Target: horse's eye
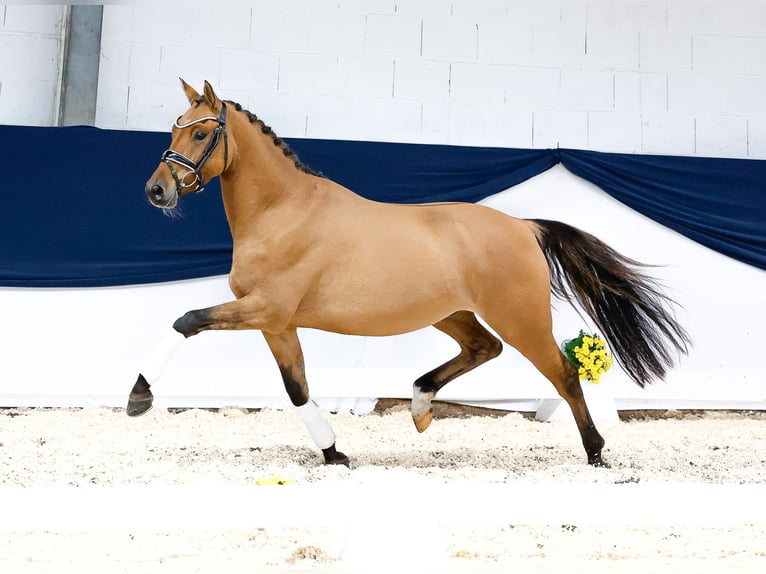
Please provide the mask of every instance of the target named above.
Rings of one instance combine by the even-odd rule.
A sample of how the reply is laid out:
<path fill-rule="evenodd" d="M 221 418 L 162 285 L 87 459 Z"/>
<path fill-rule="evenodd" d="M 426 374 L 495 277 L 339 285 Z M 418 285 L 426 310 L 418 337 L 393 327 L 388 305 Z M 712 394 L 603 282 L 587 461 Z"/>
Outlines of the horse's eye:
<path fill-rule="evenodd" d="M 207 134 L 203 131 L 199 130 L 194 133 L 194 138 L 199 141 L 204 140 L 207 136 Z"/>

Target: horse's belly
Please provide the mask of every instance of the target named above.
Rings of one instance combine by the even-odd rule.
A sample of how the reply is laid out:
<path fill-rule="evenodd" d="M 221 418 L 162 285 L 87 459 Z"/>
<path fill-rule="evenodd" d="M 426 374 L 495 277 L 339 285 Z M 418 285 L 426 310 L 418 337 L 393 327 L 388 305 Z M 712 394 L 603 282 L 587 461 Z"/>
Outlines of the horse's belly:
<path fill-rule="evenodd" d="M 367 336 L 391 336 L 411 332 L 434 324 L 457 310 L 456 308 L 438 313 L 428 313 L 403 315 L 395 314 L 377 315 L 372 313 L 352 316 L 346 316 L 338 315 L 334 316 L 326 315 L 315 319 L 297 320 L 293 326 L 298 327 L 305 327 L 343 334 Z"/>
<path fill-rule="evenodd" d="M 455 293 L 445 293 L 441 288 L 438 292 L 424 293 L 403 293 L 394 288 L 390 290 L 376 290 L 345 294 L 327 299 L 317 299 L 312 304 L 301 305 L 294 318 L 294 326 L 314 328 L 338 333 L 368 336 L 386 336 L 410 332 L 433 324 L 460 309 L 471 309 L 471 304 Z"/>

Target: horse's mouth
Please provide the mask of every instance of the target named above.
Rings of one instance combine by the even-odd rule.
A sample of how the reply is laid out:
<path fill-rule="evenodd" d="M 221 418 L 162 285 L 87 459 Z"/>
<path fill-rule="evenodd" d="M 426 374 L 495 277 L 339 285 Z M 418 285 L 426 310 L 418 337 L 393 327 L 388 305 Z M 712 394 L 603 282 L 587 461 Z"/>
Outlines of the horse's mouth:
<path fill-rule="evenodd" d="M 161 209 L 166 210 L 173 210 L 178 204 L 179 199 L 179 195 L 176 191 L 166 197 L 158 198 L 150 197 L 150 203 L 154 206 Z"/>

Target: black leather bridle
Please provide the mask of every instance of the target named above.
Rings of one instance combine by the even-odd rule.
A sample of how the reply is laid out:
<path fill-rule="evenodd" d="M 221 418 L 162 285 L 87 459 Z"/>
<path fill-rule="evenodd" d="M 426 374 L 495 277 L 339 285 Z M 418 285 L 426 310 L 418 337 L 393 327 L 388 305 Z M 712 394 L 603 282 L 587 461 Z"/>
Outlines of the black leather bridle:
<path fill-rule="evenodd" d="M 224 143 L 224 171 L 228 162 L 228 142 L 226 128 L 226 104 L 222 102 L 222 109 L 219 117 L 208 116 L 194 120 L 183 125 L 179 123 L 181 116 L 175 122 L 175 127 L 183 129 L 205 121 L 214 121 L 218 123 L 200 159 L 196 162 L 182 154 L 171 149 L 166 150 L 162 155 L 161 160 L 167 165 L 180 193 L 183 189 L 197 186 L 190 191 L 197 193 L 203 191 L 205 184 L 201 170 L 216 148 L 222 135 Z M 181 166 L 189 170 L 180 178 L 173 164 Z M 190 174 L 195 177 L 187 183 L 187 179 Z"/>

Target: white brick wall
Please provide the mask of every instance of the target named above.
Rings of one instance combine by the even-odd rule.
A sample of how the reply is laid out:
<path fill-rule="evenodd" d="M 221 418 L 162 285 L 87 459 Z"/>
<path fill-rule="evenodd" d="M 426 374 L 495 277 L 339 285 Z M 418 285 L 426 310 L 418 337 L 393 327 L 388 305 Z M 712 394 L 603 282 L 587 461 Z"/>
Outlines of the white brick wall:
<path fill-rule="evenodd" d="M 612 29 L 595 28 L 586 30 L 585 41 L 585 56 L 583 61 L 588 68 L 603 68 L 621 70 L 637 70 L 639 65 L 639 31 L 634 29 Z"/>
<path fill-rule="evenodd" d="M 448 102 L 450 98 L 451 72 L 451 63 L 428 60 L 412 59 L 395 60 L 393 97 L 397 99 L 410 100 L 421 100 L 439 102 Z"/>
<path fill-rule="evenodd" d="M 387 55 L 401 58 L 405 61 L 414 61 L 421 53 L 423 21 L 419 18 L 401 14 L 369 14 L 365 21 L 365 53 L 373 55 Z"/>
<path fill-rule="evenodd" d="M 747 155 L 748 150 L 747 135 L 748 137 L 747 120 L 743 118 L 719 116 L 707 117 L 696 118 L 696 151 L 698 155 L 722 157 L 743 157 Z"/>
<path fill-rule="evenodd" d="M 639 70 L 643 72 L 651 72 L 664 73 L 684 71 L 692 71 L 692 38 L 690 34 L 669 32 L 660 27 L 643 29 L 639 33 L 640 37 L 639 56 Z"/>
<path fill-rule="evenodd" d="M 748 156 L 758 158 L 766 158 L 766 118 L 761 117 L 748 120 Z"/>
<path fill-rule="evenodd" d="M 55 124 L 57 120 L 57 109 L 60 80 L 60 67 L 62 47 L 62 26 L 65 10 L 64 6 L 14 5 L 0 5 L 0 123 L 9 124 L 46 126 Z"/>
<path fill-rule="evenodd" d="M 294 0 L 267 3 L 230 0 L 208 5 L 196 0 L 191 3 L 161 2 L 105 6 L 97 124 L 103 127 L 166 131 L 185 103 L 176 81 L 179 75 L 196 85 L 210 79 L 222 95 L 248 106 L 286 136 L 300 136 L 529 147 L 566 146 L 614 151 L 766 158 L 766 1 L 754 0 Z M 0 122 L 51 125 L 55 120 L 61 6 L 0 6 Z M 21 54 L 34 54 L 35 68 L 21 64 Z"/>
<path fill-rule="evenodd" d="M 450 17 L 437 19 L 431 18 L 423 20 L 422 29 L 421 54 L 424 58 L 461 62 L 476 62 L 478 55 L 478 24 L 473 20 Z"/>
<path fill-rule="evenodd" d="M 540 148 L 567 148 L 582 149 L 587 148 L 588 144 L 587 136 L 588 132 L 588 112 L 550 110 L 534 111 L 533 147 Z"/>
<path fill-rule="evenodd" d="M 642 115 L 642 149 L 644 153 L 692 156 L 696 154 L 695 129 L 695 119 L 691 116 L 666 113 L 655 114 L 647 113 Z"/>
<path fill-rule="evenodd" d="M 669 30 L 699 34 L 704 34 L 740 36 L 762 36 L 766 27 L 766 4 L 760 0 L 667 0 L 667 25 Z"/>
<path fill-rule="evenodd" d="M 705 74 L 750 75 L 762 76 L 766 75 L 766 37 L 736 37 L 705 35 L 697 35 L 693 37 L 694 70 Z"/>

